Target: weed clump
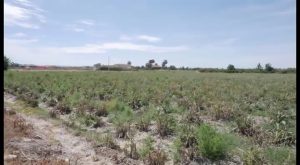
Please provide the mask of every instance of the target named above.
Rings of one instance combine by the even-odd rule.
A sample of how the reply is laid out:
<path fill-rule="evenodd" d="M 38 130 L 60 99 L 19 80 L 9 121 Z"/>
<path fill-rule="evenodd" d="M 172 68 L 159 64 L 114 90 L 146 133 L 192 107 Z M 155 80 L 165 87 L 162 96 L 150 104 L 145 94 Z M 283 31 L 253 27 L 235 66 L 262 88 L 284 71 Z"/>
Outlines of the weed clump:
<path fill-rule="evenodd" d="M 121 103 L 115 103 L 113 107 L 115 108 L 110 107 L 110 118 L 112 121 L 116 129 L 116 136 L 119 138 L 129 138 L 129 136 L 128 134 L 131 128 L 132 121 L 133 119 L 133 113 L 131 109 L 127 106 Z"/>
<path fill-rule="evenodd" d="M 202 155 L 212 160 L 216 160 L 221 159 L 225 157 L 227 152 L 231 149 L 231 143 L 229 137 L 224 134 L 217 133 L 216 130 L 211 127 L 207 125 L 201 125 L 197 131 L 197 139 L 198 149 L 201 155 Z"/>
<path fill-rule="evenodd" d="M 242 134 L 246 136 L 253 136 L 256 132 L 255 128 L 254 127 L 254 121 L 249 117 L 241 116 L 236 119 L 236 122 L 238 127 L 238 131 Z"/>
<path fill-rule="evenodd" d="M 252 148 L 248 149 L 245 153 L 244 151 L 242 159 L 243 160 L 243 164 L 248 165 L 258 165 L 265 164 L 266 162 L 264 157 L 262 153 L 262 150 L 258 148 L 250 147 Z"/>
<path fill-rule="evenodd" d="M 147 137 L 144 141 L 143 145 L 139 151 L 138 150 L 139 155 L 145 163 L 149 164 L 150 165 L 164 165 L 167 160 L 167 156 L 165 152 L 161 150 L 157 149 L 156 150 L 153 146 L 153 142 L 154 142 L 152 138 L 151 137 Z"/>
<path fill-rule="evenodd" d="M 169 135 L 170 135 L 175 132 L 174 131 L 176 127 L 176 122 L 170 115 L 164 114 L 160 114 L 162 115 L 157 116 L 156 122 L 158 134 L 163 137 Z"/>

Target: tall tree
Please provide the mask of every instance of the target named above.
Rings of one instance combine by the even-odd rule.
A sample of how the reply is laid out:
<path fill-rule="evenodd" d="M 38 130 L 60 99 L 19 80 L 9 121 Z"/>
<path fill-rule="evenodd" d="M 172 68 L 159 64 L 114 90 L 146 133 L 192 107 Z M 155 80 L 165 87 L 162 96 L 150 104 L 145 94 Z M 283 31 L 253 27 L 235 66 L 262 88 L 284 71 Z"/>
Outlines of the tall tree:
<path fill-rule="evenodd" d="M 234 65 L 230 64 L 229 64 L 227 68 L 228 71 L 235 71 L 235 69 Z"/>
<path fill-rule="evenodd" d="M 164 68 L 168 62 L 169 61 L 165 60 L 162 62 L 162 67 Z"/>
<path fill-rule="evenodd" d="M 265 65 L 265 70 L 268 72 L 273 72 L 275 70 L 271 65 L 270 63 L 269 63 Z"/>
<path fill-rule="evenodd" d="M 129 61 L 128 60 L 127 65 L 130 65 L 131 67 L 131 61 Z"/>
<path fill-rule="evenodd" d="M 4 70 L 7 70 L 10 65 L 10 63 L 11 63 L 9 58 L 4 55 Z"/>
<path fill-rule="evenodd" d="M 260 71 L 263 70 L 263 69 L 260 63 L 259 62 L 256 69 Z"/>

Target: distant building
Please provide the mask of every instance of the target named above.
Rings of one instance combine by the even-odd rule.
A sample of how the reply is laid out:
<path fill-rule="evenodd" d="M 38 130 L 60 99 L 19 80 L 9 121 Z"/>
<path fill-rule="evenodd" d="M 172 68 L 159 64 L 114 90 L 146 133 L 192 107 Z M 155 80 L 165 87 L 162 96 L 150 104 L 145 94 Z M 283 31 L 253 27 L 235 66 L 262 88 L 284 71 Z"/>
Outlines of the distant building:
<path fill-rule="evenodd" d="M 131 65 L 125 64 L 115 64 L 110 67 L 125 69 L 131 69 Z"/>

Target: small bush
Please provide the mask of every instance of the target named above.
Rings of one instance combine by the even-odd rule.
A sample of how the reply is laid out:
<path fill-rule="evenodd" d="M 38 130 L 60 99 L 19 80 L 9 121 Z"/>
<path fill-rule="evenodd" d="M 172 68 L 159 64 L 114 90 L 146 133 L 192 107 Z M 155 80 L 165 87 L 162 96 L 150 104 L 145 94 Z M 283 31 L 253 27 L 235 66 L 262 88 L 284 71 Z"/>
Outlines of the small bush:
<path fill-rule="evenodd" d="M 113 110 L 110 115 L 110 117 L 116 129 L 116 136 L 119 138 L 129 138 L 128 133 L 130 131 L 132 119 L 133 119 L 133 113 L 131 109 L 129 107 L 125 106 L 119 106 L 117 110 Z"/>
<path fill-rule="evenodd" d="M 126 145 L 124 149 L 124 151 L 125 155 L 133 159 L 138 159 L 139 157 L 139 155 L 137 151 L 136 145 L 131 138 L 130 143 L 130 145 Z"/>
<path fill-rule="evenodd" d="M 157 130 L 160 136 L 164 137 L 165 136 L 169 135 L 173 133 L 176 126 L 176 121 L 170 116 L 166 114 L 162 114 L 158 116 L 157 117 L 156 123 L 157 125 Z"/>
<path fill-rule="evenodd" d="M 227 152 L 231 149 L 231 143 L 229 138 L 224 134 L 220 134 L 216 132 L 216 130 L 211 127 L 207 125 L 201 125 L 197 131 L 197 137 L 198 149 L 202 155 L 212 160 L 216 160 L 221 159 L 225 157 Z"/>
<path fill-rule="evenodd" d="M 49 116 L 52 118 L 56 118 L 57 116 L 56 111 L 54 110 L 50 110 L 49 112 Z"/>
<path fill-rule="evenodd" d="M 174 141 L 173 146 L 173 159 L 176 164 L 187 164 L 193 160 L 194 160 L 195 157 L 198 156 L 197 146 L 193 147 L 186 148 L 184 142 L 179 138 L 178 138 Z"/>
<path fill-rule="evenodd" d="M 195 129 L 193 125 L 189 124 L 184 124 L 180 126 L 177 132 L 178 132 L 179 136 L 179 140 L 180 139 L 182 143 L 185 148 L 194 147 L 196 146 L 197 142 L 196 138 Z"/>
<path fill-rule="evenodd" d="M 273 148 L 268 148 L 265 152 L 265 154 L 264 154 L 269 163 L 276 165 L 289 164 L 296 164 L 296 159 L 295 154 L 291 152 L 288 148 L 279 148 L 271 147 Z"/>
<path fill-rule="evenodd" d="M 161 150 L 155 150 L 151 152 L 147 158 L 147 160 L 149 164 L 150 165 L 164 165 L 167 160 L 167 156 L 165 152 Z"/>
<path fill-rule="evenodd" d="M 116 143 L 114 139 L 111 134 L 100 135 L 98 134 L 92 134 L 92 138 L 95 140 L 98 147 L 107 147 L 113 149 L 119 149 L 119 147 Z"/>
<path fill-rule="evenodd" d="M 148 128 L 150 124 L 152 119 L 155 115 L 155 111 L 152 109 L 150 109 L 145 112 L 143 112 L 141 116 L 137 117 L 136 121 L 136 125 L 137 129 L 139 129 L 141 131 L 148 131 Z"/>
<path fill-rule="evenodd" d="M 191 109 L 187 111 L 183 118 L 183 122 L 193 124 L 200 125 L 204 122 L 203 121 L 200 117 L 200 115 L 199 111 L 198 111 L 194 109 Z"/>
<path fill-rule="evenodd" d="M 57 101 L 53 98 L 49 98 L 51 99 L 47 100 L 46 104 L 51 107 L 54 107 L 57 103 Z"/>
<path fill-rule="evenodd" d="M 142 146 L 141 149 L 138 150 L 139 156 L 143 159 L 145 159 L 148 154 L 149 156 L 150 152 L 152 152 L 154 150 L 153 143 L 154 141 L 149 135 L 146 139 L 145 138 Z"/>
<path fill-rule="evenodd" d="M 28 98 L 24 101 L 26 101 L 26 103 L 32 107 L 38 107 L 38 100 L 36 99 L 30 98 Z"/>
<path fill-rule="evenodd" d="M 97 118 L 95 124 L 92 126 L 95 128 L 101 127 L 105 126 L 105 124 L 102 120 L 101 118 Z"/>
<path fill-rule="evenodd" d="M 253 136 L 256 132 L 254 126 L 254 122 L 251 118 L 243 116 L 236 118 L 236 122 L 238 127 L 238 131 L 242 134 L 248 136 Z"/>
<path fill-rule="evenodd" d="M 219 104 L 221 105 L 214 105 L 212 112 L 214 114 L 212 114 L 216 121 L 217 120 L 230 120 L 233 116 L 234 114 L 232 109 L 231 109 L 227 106 L 223 104 Z"/>
<path fill-rule="evenodd" d="M 262 153 L 262 150 L 257 148 L 251 147 L 250 149 L 243 153 L 243 157 L 242 158 L 243 164 L 248 165 L 261 165 L 266 163 L 265 160 L 265 159 Z"/>
<path fill-rule="evenodd" d="M 107 110 L 105 106 L 106 105 L 100 104 L 102 105 L 98 105 L 96 109 L 95 115 L 100 117 L 101 116 L 107 116 L 108 114 Z"/>
<path fill-rule="evenodd" d="M 59 110 L 60 113 L 63 114 L 67 114 L 71 113 L 71 109 L 67 104 L 63 102 L 59 102 L 56 106 L 56 109 Z"/>

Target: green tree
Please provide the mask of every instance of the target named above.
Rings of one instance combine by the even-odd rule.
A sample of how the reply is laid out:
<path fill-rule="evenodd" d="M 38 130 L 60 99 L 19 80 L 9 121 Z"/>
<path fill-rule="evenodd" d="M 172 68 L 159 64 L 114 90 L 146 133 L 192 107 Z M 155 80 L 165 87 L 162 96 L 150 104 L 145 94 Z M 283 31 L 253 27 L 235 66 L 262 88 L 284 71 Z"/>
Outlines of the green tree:
<path fill-rule="evenodd" d="M 168 68 L 170 68 L 170 70 L 176 70 L 177 69 L 176 66 L 172 65 Z"/>
<path fill-rule="evenodd" d="M 268 72 L 273 72 L 275 70 L 271 65 L 270 63 L 269 63 L 265 65 L 265 70 Z"/>
<path fill-rule="evenodd" d="M 7 70 L 10 65 L 10 63 L 11 63 L 9 58 L 4 55 L 4 70 Z"/>
<path fill-rule="evenodd" d="M 235 65 L 229 64 L 227 68 L 227 71 L 230 72 L 234 72 L 236 70 L 234 66 Z"/>
<path fill-rule="evenodd" d="M 162 67 L 165 68 L 167 63 L 169 62 L 166 60 L 164 60 L 162 64 Z"/>
<path fill-rule="evenodd" d="M 260 71 L 264 70 L 263 69 L 260 63 L 259 62 L 256 69 Z"/>

